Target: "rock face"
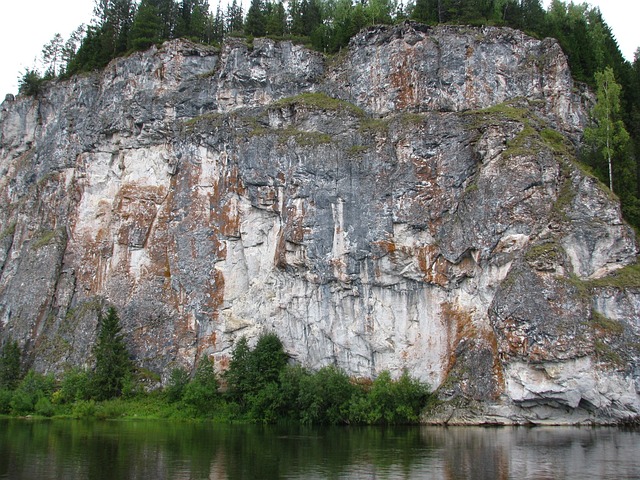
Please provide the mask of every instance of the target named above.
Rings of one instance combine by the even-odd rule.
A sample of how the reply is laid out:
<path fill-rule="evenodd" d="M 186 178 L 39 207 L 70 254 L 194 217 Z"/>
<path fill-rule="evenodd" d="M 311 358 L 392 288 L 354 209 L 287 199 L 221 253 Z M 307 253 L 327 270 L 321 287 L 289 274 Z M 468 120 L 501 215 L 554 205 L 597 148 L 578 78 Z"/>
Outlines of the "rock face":
<path fill-rule="evenodd" d="M 38 98 L 7 98 L 0 111 L 0 334 L 19 340 L 36 370 L 60 371 L 69 365 L 90 365 L 99 309 L 106 303 L 117 306 L 137 364 L 165 376 L 176 365 L 192 367 L 201 355 L 211 355 L 223 370 L 238 337 L 277 332 L 293 360 L 313 368 L 335 363 L 354 376 L 371 377 L 384 370 L 409 373 L 430 383 L 448 403 L 431 417 L 444 422 L 609 422 L 637 417 L 640 411 L 640 290 L 617 282 L 616 272 L 634 269 L 637 247 L 633 232 L 621 219 L 618 204 L 602 185 L 576 167 L 573 149 L 585 124 L 588 98 L 576 93 L 563 52 L 554 40 L 537 41 L 511 29 L 424 26 L 410 23 L 365 30 L 338 56 L 330 59 L 292 43 L 256 38 L 251 46 L 235 38 L 218 50 L 180 41 L 112 62 L 104 71 L 50 84 Z"/>

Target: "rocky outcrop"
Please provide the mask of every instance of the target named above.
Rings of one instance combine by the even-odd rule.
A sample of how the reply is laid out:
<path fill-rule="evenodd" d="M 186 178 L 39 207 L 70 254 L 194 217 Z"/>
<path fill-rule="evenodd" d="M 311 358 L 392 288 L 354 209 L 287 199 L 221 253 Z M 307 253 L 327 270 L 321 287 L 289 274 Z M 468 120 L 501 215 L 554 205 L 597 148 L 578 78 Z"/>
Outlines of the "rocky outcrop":
<path fill-rule="evenodd" d="M 633 232 L 622 220 L 617 202 L 602 185 L 576 167 L 574 149 L 586 120 L 585 98 L 576 93 L 561 48 L 552 40 L 536 40 L 510 29 L 406 25 L 370 28 L 357 35 L 345 51 L 330 59 L 289 42 L 255 39 L 251 45 L 234 38 L 218 50 L 178 40 L 113 62 L 102 72 L 51 83 L 39 97 L 6 99 L 0 113 L 0 333 L 20 340 L 35 368 L 57 372 L 69 365 L 90 364 L 99 308 L 107 302 L 118 307 L 131 350 L 141 366 L 164 375 L 175 365 L 192 366 L 201 355 L 211 355 L 223 370 L 238 337 L 275 331 L 293 360 L 314 368 L 332 363 L 359 377 L 371 377 L 386 369 L 397 375 L 403 369 L 431 384 L 448 403 L 429 418 L 444 422 L 610 422 L 636 417 L 640 409 L 638 360 L 640 297 L 634 269 L 637 247 Z"/>

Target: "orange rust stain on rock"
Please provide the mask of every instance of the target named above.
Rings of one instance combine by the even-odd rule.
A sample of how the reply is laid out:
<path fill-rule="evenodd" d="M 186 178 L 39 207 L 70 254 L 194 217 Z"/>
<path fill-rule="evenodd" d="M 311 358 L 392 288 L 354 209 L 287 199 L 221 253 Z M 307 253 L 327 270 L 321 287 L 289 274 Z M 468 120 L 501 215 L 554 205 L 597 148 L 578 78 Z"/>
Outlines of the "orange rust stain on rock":
<path fill-rule="evenodd" d="M 220 355 L 217 359 L 217 363 L 220 369 L 224 370 L 228 369 L 230 363 L 230 359 L 228 355 Z"/>
<path fill-rule="evenodd" d="M 215 228 L 217 234 L 230 237 L 240 237 L 240 215 L 238 209 L 238 198 L 246 193 L 246 189 L 240 178 L 237 167 L 234 166 L 224 174 L 220 176 L 213 187 L 213 193 L 209 195 L 210 222 Z"/>
<path fill-rule="evenodd" d="M 466 342 L 477 347 L 487 347 L 491 350 L 493 359 L 492 368 L 492 376 L 495 381 L 495 389 L 492 393 L 494 398 L 498 398 L 500 394 L 504 391 L 504 374 L 499 354 L 498 343 L 494 330 L 480 329 L 474 324 L 471 313 L 449 302 L 443 302 L 441 305 L 441 311 L 443 319 L 448 328 L 448 359 L 443 378 L 447 378 L 453 371 L 458 359 L 456 352 L 459 346 L 462 342 Z"/>
<path fill-rule="evenodd" d="M 462 341 L 476 338 L 477 332 L 472 320 L 470 313 L 449 302 L 443 302 L 441 305 L 441 312 L 443 320 L 447 328 L 447 334 L 448 340 L 446 365 L 444 374 L 444 378 L 448 378 L 454 368 L 457 361 L 456 349 Z"/>
<path fill-rule="evenodd" d="M 396 55 L 391 61 L 394 66 L 392 73 L 390 75 L 391 86 L 397 90 L 396 104 L 396 108 L 402 109 L 416 105 L 419 100 L 417 97 L 417 89 L 414 83 L 415 80 L 413 72 L 414 65 L 416 65 L 416 54 L 414 49 L 408 46 L 405 50 Z"/>
<path fill-rule="evenodd" d="M 286 225 L 285 223 L 286 240 L 298 244 L 302 244 L 304 240 L 305 234 L 309 234 L 309 229 L 304 227 L 304 207 L 302 204 L 299 209 L 296 205 L 291 205 L 286 207 Z"/>
<path fill-rule="evenodd" d="M 428 283 L 444 286 L 448 283 L 451 264 L 439 254 L 439 248 L 435 245 L 425 245 L 427 246 L 417 248 L 416 255 L 420 269 L 424 274 L 424 281 Z"/>
<path fill-rule="evenodd" d="M 285 269 L 287 265 L 286 256 L 286 242 L 284 232 L 280 231 L 278 235 L 277 242 L 274 255 L 274 264 L 277 268 L 281 269 Z"/>
<path fill-rule="evenodd" d="M 504 325 L 502 332 L 504 340 L 504 344 L 502 350 L 502 355 L 506 357 L 519 356 L 526 356 L 529 351 L 528 339 L 525 332 L 520 330 L 518 326 L 518 322 L 512 318 L 508 318 L 504 321 Z"/>
<path fill-rule="evenodd" d="M 219 316 L 219 311 L 224 302 L 224 294 L 225 282 L 223 273 L 215 268 L 213 271 L 213 276 L 209 281 L 207 287 L 208 300 L 206 305 L 211 309 L 213 320 L 218 320 Z"/>

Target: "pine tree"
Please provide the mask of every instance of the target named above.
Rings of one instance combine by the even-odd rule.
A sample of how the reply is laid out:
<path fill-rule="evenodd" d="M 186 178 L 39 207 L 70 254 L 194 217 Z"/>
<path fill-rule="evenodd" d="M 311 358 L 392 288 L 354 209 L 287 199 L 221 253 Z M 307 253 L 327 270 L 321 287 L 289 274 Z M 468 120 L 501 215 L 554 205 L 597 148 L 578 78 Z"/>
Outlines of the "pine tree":
<path fill-rule="evenodd" d="M 68 73 L 69 66 L 75 57 L 82 42 L 83 38 L 85 34 L 85 26 L 86 25 L 82 24 L 75 29 L 65 43 L 62 50 L 62 59 L 64 66 L 64 73 Z"/>
<path fill-rule="evenodd" d="M 242 336 L 238 341 L 234 349 L 228 369 L 224 373 L 224 377 L 226 381 L 228 390 L 230 397 L 238 402 L 242 406 L 244 406 L 245 400 L 251 389 L 250 357 L 251 353 L 246 337 Z"/>
<path fill-rule="evenodd" d="M 252 0 L 246 18 L 244 31 L 247 35 L 251 35 L 255 37 L 260 37 L 266 35 L 264 5 L 262 0 Z"/>
<path fill-rule="evenodd" d="M 243 15 L 242 3 L 237 0 L 233 0 L 230 4 L 227 5 L 226 20 L 226 31 L 230 33 L 235 33 L 242 32 L 244 24 Z"/>
<path fill-rule="evenodd" d="M 283 2 L 281 1 L 267 3 L 266 12 L 266 34 L 273 36 L 280 36 L 284 35 L 287 29 L 286 18 L 286 11 Z"/>
<path fill-rule="evenodd" d="M 93 379 L 94 396 L 100 400 L 121 396 L 125 383 L 132 373 L 132 366 L 122 332 L 119 318 L 114 307 L 109 307 L 104 318 L 101 313 L 99 319 L 100 329 L 94 349 L 96 362 Z"/>
<path fill-rule="evenodd" d="M 5 344 L 0 355 L 0 389 L 14 390 L 17 387 L 20 380 L 21 366 L 21 352 L 17 341 L 8 340 Z"/>
<path fill-rule="evenodd" d="M 45 77 L 50 78 L 56 77 L 61 72 L 63 61 L 64 41 L 60 33 L 56 33 L 52 39 L 48 43 L 43 46 L 42 53 L 42 60 L 45 67 Z"/>
<path fill-rule="evenodd" d="M 130 42 L 131 47 L 136 50 L 143 50 L 160 41 L 162 32 L 162 22 L 157 8 L 150 0 L 142 0 L 138 8 L 131 27 Z"/>

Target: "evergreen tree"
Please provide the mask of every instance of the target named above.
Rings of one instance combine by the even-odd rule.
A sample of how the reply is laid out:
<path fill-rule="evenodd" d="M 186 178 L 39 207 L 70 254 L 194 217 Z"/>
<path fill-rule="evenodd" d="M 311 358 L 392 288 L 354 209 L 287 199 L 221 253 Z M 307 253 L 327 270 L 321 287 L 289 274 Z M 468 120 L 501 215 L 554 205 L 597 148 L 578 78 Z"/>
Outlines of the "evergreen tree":
<path fill-rule="evenodd" d="M 0 354 L 0 389 L 14 390 L 20 381 L 21 365 L 21 353 L 19 345 L 17 341 L 8 340 L 4 345 Z"/>
<path fill-rule="evenodd" d="M 251 3 L 247 13 L 244 30 L 246 34 L 256 37 L 264 36 L 266 33 L 264 5 L 262 0 L 251 0 Z"/>
<path fill-rule="evenodd" d="M 131 29 L 130 44 L 134 50 L 141 50 L 149 48 L 152 45 L 161 41 L 163 27 L 160 15 L 157 7 L 151 0 L 142 0 L 134 17 Z"/>
<path fill-rule="evenodd" d="M 301 6 L 302 34 L 306 36 L 311 36 L 316 29 L 323 23 L 323 19 L 322 14 L 318 0 L 302 0 Z"/>
<path fill-rule="evenodd" d="M 86 25 L 82 24 L 72 32 L 70 36 L 65 43 L 62 50 L 62 59 L 64 66 L 64 74 L 68 71 L 70 63 L 72 62 L 76 55 L 79 48 L 82 43 L 83 38 L 85 34 L 85 26 Z"/>
<path fill-rule="evenodd" d="M 93 388 L 95 397 L 100 400 L 121 396 L 126 382 L 130 377 L 132 372 L 132 366 L 122 332 L 119 318 L 114 307 L 109 307 L 104 318 L 101 313 L 99 319 L 100 329 L 94 349 L 96 362 L 93 379 L 94 386 Z"/>
<path fill-rule="evenodd" d="M 231 360 L 228 368 L 224 373 L 224 377 L 226 381 L 228 392 L 231 398 L 236 401 L 243 407 L 246 399 L 251 389 L 250 356 L 251 352 L 246 337 L 242 336 L 239 340 L 233 351 Z"/>
<path fill-rule="evenodd" d="M 64 40 L 60 34 L 56 33 L 52 39 L 46 44 L 44 46 L 42 50 L 42 59 L 45 70 L 45 77 L 50 78 L 56 77 L 61 71 L 63 63 Z"/>
<path fill-rule="evenodd" d="M 260 336 L 256 345 L 250 356 L 250 374 L 252 386 L 254 389 L 258 390 L 270 383 L 277 382 L 281 372 L 287 364 L 287 358 L 281 341 L 277 335 L 273 333 L 268 333 Z"/>
<path fill-rule="evenodd" d="M 438 0 L 416 0 L 411 10 L 410 18 L 414 19 L 414 20 L 426 23 L 436 23 L 438 20 Z"/>
<path fill-rule="evenodd" d="M 266 10 L 266 34 L 272 36 L 283 36 L 287 31 L 286 11 L 282 0 L 279 1 L 267 3 Z"/>
<path fill-rule="evenodd" d="M 19 94 L 29 96 L 37 96 L 41 92 L 43 84 L 45 80 L 41 75 L 36 69 L 26 69 L 24 73 L 18 78 L 18 82 Z"/>
<path fill-rule="evenodd" d="M 289 26 L 289 30 L 292 35 L 300 36 L 305 34 L 304 31 L 302 11 L 302 6 L 300 0 L 289 0 L 288 5 L 288 13 L 290 25 Z M 351 0 L 345 0 L 350 4 L 351 4 Z"/>
<path fill-rule="evenodd" d="M 227 5 L 226 20 L 226 32 L 235 33 L 242 32 L 244 24 L 243 14 L 242 3 L 237 0 L 232 0 L 232 2 Z"/>
<path fill-rule="evenodd" d="M 218 43 L 222 43 L 225 33 L 225 21 L 224 14 L 221 7 L 221 3 L 218 3 L 215 16 L 213 19 L 212 30 L 212 41 Z"/>

